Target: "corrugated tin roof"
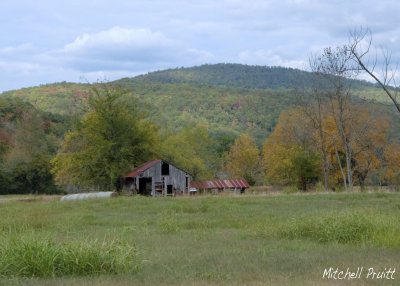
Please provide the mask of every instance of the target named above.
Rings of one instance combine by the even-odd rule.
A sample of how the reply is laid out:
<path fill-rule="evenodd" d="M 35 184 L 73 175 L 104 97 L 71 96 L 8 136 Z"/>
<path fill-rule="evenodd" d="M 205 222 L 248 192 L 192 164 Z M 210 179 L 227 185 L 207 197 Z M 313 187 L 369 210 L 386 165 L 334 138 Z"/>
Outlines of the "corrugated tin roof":
<path fill-rule="evenodd" d="M 123 177 L 126 177 L 124 178 L 133 177 L 131 178 L 135 177 L 161 161 L 163 161 L 159 159 L 159 160 L 150 161 L 145 163 L 137 168 L 133 171 L 132 171 Z"/>
<path fill-rule="evenodd" d="M 249 188 L 250 186 L 245 179 L 233 179 L 229 180 L 223 180 L 203 181 L 191 181 L 190 186 L 195 188 L 202 189 L 213 189 L 234 188 Z"/>

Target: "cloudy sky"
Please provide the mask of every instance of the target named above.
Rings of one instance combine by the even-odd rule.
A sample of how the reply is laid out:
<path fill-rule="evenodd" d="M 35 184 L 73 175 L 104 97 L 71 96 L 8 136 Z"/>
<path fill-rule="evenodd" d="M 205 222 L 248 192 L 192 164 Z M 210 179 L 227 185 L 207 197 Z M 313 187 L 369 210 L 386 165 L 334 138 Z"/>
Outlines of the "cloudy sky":
<path fill-rule="evenodd" d="M 400 59 L 396 51 L 400 51 L 400 2 L 385 0 L 378 1 L 342 0 L 321 1 L 315 0 L 198 0 L 71 0 L 65 1 L 43 0 L 14 0 L 0 2 L 0 91 L 54 82 L 67 81 L 77 82 L 82 81 L 111 80 L 168 68 L 225 62 L 255 65 L 283 66 L 305 68 L 310 53 L 318 53 L 326 46 L 333 46 L 346 43 L 349 30 L 362 26 L 372 30 L 374 46 L 385 47 L 393 51 L 393 60 Z"/>

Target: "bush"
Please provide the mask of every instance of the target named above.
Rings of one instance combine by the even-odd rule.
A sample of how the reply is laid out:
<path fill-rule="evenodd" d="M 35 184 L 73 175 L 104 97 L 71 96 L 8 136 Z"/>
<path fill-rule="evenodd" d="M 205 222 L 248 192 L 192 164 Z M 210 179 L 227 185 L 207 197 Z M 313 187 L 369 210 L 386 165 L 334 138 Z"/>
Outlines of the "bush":
<path fill-rule="evenodd" d="M 281 191 L 285 194 L 292 194 L 297 192 L 298 191 L 297 187 L 293 186 L 288 186 L 286 187 Z"/>
<path fill-rule="evenodd" d="M 301 151 L 293 157 L 291 159 L 292 164 L 293 168 L 292 173 L 296 183 L 299 190 L 307 191 L 308 187 L 314 183 L 318 181 L 319 175 L 320 163 L 319 165 L 320 159 L 317 153 L 310 153 L 303 151 Z"/>
<path fill-rule="evenodd" d="M 315 186 L 315 191 L 318 192 L 325 192 L 326 190 L 324 184 L 320 181 L 318 181 Z"/>
<path fill-rule="evenodd" d="M 256 181 L 253 176 L 247 173 L 245 173 L 243 177 L 244 177 L 244 178 L 248 183 L 250 186 L 254 186 L 256 182 Z"/>
<path fill-rule="evenodd" d="M 45 153 L 38 153 L 33 156 L 32 160 L 28 163 L 21 163 L 16 166 L 13 170 L 9 172 L 8 176 L 8 180 L 10 183 L 8 188 L 7 193 L 20 194 L 32 193 L 37 194 L 53 194 L 62 193 L 62 191 L 56 186 L 51 172 L 50 155 Z"/>

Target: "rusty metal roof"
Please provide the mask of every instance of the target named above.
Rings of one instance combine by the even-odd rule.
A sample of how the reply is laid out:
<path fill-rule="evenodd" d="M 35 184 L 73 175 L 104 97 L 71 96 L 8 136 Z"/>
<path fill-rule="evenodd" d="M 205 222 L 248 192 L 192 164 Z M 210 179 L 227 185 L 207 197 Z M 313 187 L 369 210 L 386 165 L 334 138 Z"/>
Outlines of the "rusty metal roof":
<path fill-rule="evenodd" d="M 192 187 L 200 189 L 213 189 L 234 188 L 249 188 L 250 186 L 245 179 L 241 178 L 243 179 L 220 180 L 206 181 L 193 181 L 190 183 L 190 187 Z"/>
<path fill-rule="evenodd" d="M 131 178 L 135 177 L 141 173 L 145 171 L 151 167 L 155 165 L 161 161 L 163 161 L 159 159 L 159 160 L 150 161 L 145 163 L 137 168 L 133 171 L 132 171 L 124 176 L 126 178 L 131 177 Z"/>

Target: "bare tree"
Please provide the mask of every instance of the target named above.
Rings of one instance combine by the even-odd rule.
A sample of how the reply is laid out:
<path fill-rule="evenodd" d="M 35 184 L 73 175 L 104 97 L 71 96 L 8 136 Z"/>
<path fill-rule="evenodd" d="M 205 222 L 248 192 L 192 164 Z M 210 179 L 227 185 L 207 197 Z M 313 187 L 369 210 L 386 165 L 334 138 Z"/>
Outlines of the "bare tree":
<path fill-rule="evenodd" d="M 332 47 L 325 48 L 321 56 L 315 58 L 313 68 L 314 73 L 318 78 L 318 90 L 325 99 L 329 107 L 329 112 L 333 118 L 338 136 L 334 136 L 322 131 L 322 140 L 324 132 L 332 140 L 336 150 L 339 142 L 343 148 L 346 161 L 346 176 L 344 172 L 338 155 L 338 161 L 343 177 L 345 188 L 349 187 L 351 191 L 353 187 L 353 182 L 352 161 L 354 150 L 353 150 L 355 142 L 354 134 L 348 132 L 350 120 L 353 115 L 351 111 L 351 101 L 352 93 L 351 80 L 357 77 L 359 69 L 354 63 L 353 56 L 346 45 L 341 47 L 331 48 Z"/>
<path fill-rule="evenodd" d="M 354 61 L 358 64 L 360 70 L 364 71 L 374 79 L 383 89 L 395 106 L 399 113 L 400 111 L 400 105 L 398 101 L 398 88 L 395 79 L 397 68 L 391 69 L 391 52 L 387 49 L 383 51 L 381 56 L 383 60 L 382 66 L 382 70 L 379 76 L 374 72 L 377 65 L 377 60 L 378 58 L 376 54 L 372 59 L 370 54 L 372 46 L 372 35 L 369 29 L 360 28 L 352 31 L 350 33 L 348 48 L 353 57 Z"/>
<path fill-rule="evenodd" d="M 323 128 L 323 112 L 322 108 L 324 100 L 323 94 L 319 88 L 319 77 L 317 73 L 318 67 L 318 61 L 316 57 L 310 56 L 309 60 L 309 64 L 310 68 L 313 73 L 313 87 L 310 93 L 306 92 L 304 93 L 308 96 L 301 96 L 297 97 L 302 101 L 300 103 L 303 108 L 305 114 L 312 124 L 313 129 L 317 132 L 318 136 L 318 148 L 322 156 L 322 165 L 324 180 L 324 187 L 327 192 L 329 190 L 328 179 L 329 166 L 328 161 L 327 150 L 325 142 L 325 136 Z"/>

